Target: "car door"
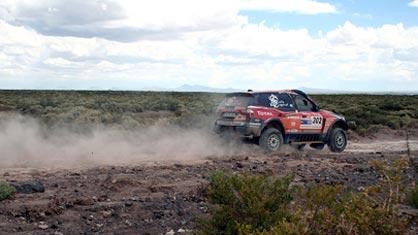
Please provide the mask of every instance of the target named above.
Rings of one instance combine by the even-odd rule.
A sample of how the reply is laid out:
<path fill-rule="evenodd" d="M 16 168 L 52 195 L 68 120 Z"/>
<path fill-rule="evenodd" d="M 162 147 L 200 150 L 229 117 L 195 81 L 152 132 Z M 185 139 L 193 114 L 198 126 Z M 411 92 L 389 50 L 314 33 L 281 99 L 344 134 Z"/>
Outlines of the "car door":
<path fill-rule="evenodd" d="M 295 127 L 294 117 L 290 116 L 295 113 L 295 109 L 293 100 L 288 93 L 274 92 L 266 92 L 264 93 L 258 93 L 256 96 L 257 104 L 267 108 L 266 112 L 258 112 L 261 113 L 266 113 L 270 114 L 267 118 L 273 118 L 278 119 L 282 122 L 285 132 L 286 133 L 290 133 L 292 129 L 296 130 Z M 269 119 L 264 119 L 265 121 Z"/>
<path fill-rule="evenodd" d="M 297 110 L 297 114 L 299 118 L 300 122 L 299 129 L 301 134 L 302 133 L 313 133 L 311 134 L 321 133 L 322 127 L 323 129 L 323 124 L 324 120 L 322 115 L 317 111 L 315 106 L 311 101 L 300 95 L 296 95 L 293 97 Z"/>

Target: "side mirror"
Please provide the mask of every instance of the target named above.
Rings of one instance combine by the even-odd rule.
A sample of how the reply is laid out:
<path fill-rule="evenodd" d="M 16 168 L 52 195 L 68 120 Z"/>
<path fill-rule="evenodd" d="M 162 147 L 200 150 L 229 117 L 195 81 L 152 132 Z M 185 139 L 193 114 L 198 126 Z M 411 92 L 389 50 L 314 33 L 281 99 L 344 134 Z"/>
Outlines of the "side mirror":
<path fill-rule="evenodd" d="M 320 111 L 320 106 L 319 105 L 315 105 L 314 108 L 315 111 Z"/>

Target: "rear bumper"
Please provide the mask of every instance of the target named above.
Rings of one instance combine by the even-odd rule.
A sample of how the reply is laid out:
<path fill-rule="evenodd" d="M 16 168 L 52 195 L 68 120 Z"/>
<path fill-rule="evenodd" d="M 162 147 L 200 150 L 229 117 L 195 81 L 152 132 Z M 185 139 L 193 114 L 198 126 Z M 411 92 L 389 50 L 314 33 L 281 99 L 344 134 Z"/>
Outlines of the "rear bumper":
<path fill-rule="evenodd" d="M 231 131 L 237 133 L 239 136 L 244 137 L 256 137 L 260 136 L 261 130 L 261 123 L 253 122 L 230 121 L 225 120 L 217 120 L 215 123 L 215 131 L 218 133 L 226 132 L 227 131 Z"/>

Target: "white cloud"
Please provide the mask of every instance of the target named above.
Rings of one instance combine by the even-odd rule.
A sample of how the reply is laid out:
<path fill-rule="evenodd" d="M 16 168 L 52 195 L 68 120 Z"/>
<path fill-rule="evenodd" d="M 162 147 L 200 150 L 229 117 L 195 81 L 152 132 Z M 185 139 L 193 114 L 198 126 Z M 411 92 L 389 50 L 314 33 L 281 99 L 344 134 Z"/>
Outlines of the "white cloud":
<path fill-rule="evenodd" d="M 45 35 L 86 37 L 84 38 L 99 37 L 112 40 L 129 42 L 141 39 L 162 39 L 166 40 L 181 36 L 182 33 L 187 32 L 224 28 L 243 23 L 247 18 L 238 15 L 239 8 L 236 0 L 226 2 L 219 0 L 208 1 L 182 0 L 173 1 L 161 0 L 146 1 L 142 0 L 137 1 L 125 0 L 114 1 L 108 0 L 91 1 L 79 0 L 41 0 L 37 1 L 17 0 L 0 3 L 0 17 L 9 23 L 16 25 L 23 25 L 33 28 L 38 32 Z"/>
<path fill-rule="evenodd" d="M 91 1 L 79 0 L 41 0 L 37 1 L 21 0 L 5 0 L 0 6 L 0 18 L 11 24 L 28 26 L 45 35 L 65 36 L 86 37 L 99 37 L 117 41 L 131 42 L 141 39 L 151 39 L 168 40 L 181 37 L 183 33 L 210 30 L 218 30 L 238 26 L 247 22 L 247 18 L 238 14 L 240 10 L 272 11 L 281 12 L 295 12 L 301 14 L 310 14 L 333 13 L 337 11 L 335 6 L 327 3 L 310 0 L 294 0 L 290 1 L 278 0 L 230 0 L 226 1 L 220 0 L 205 1 L 193 0 L 178 0 L 174 1 L 162 0 L 139 0 L 135 1 L 129 0 L 120 0 L 116 1 L 106 0 Z"/>
<path fill-rule="evenodd" d="M 294 12 L 302 14 L 310 14 L 315 15 L 313 14 L 332 13 L 337 13 L 337 8 L 333 5 L 329 3 L 324 2 L 320 2 L 312 0 L 291 0 L 293 1 L 283 0 L 241 0 L 241 5 L 240 9 L 245 10 L 257 10 L 264 11 L 287 12 Z"/>
<path fill-rule="evenodd" d="M 43 61 L 44 64 L 58 67 L 65 68 L 80 68 L 80 67 L 77 63 L 61 58 L 48 58 Z"/>
<path fill-rule="evenodd" d="M 357 13 L 353 13 L 352 16 L 359 18 L 370 20 L 373 20 L 373 15 L 369 14 L 364 14 L 356 12 Z"/>
<path fill-rule="evenodd" d="M 252 24 L 239 14 L 239 3 L 232 1 L 224 8 L 219 4 L 210 5 L 191 3 L 191 11 L 184 9 L 168 11 L 179 8 L 171 0 L 161 12 L 161 2 L 153 3 L 138 11 L 141 1 L 127 1 L 119 8 L 111 7 L 114 2 L 105 0 L 86 3 L 78 1 L 79 7 L 62 11 L 60 1 L 23 1 L 33 7 L 13 9 L 12 5 L 8 5 L 6 14 L 0 9 L 0 88 L 87 88 L 91 87 L 135 89 L 152 86 L 175 87 L 185 83 L 229 87 L 262 89 L 274 87 L 281 88 L 302 87 L 328 87 L 338 89 L 354 89 L 363 84 L 364 89 L 418 89 L 418 27 L 406 27 L 402 24 L 362 27 L 347 22 L 334 29 L 314 37 L 305 29 L 286 30 L 261 24 Z M 280 1 L 265 1 L 265 5 L 252 6 L 249 1 L 246 8 L 256 10 L 267 8 L 276 11 L 303 12 L 302 8 L 296 9 L 294 4 Z M 130 27 L 146 29 L 150 32 L 159 32 L 159 37 L 149 35 L 131 40 L 118 40 L 121 35 L 131 34 Z M 87 9 L 94 8 L 93 14 L 76 13 L 81 5 Z M 58 36 L 72 31 L 72 36 Z M 116 11 L 108 15 L 99 12 Z M 45 2 L 52 5 L 43 8 Z M 95 38 L 86 35 L 96 33 Z M 36 27 L 47 27 L 43 31 Z M 111 32 L 122 32 L 112 36 Z M 43 12 L 51 14 L 44 17 Z M 62 15 L 53 15 L 58 11 Z"/>
<path fill-rule="evenodd" d="M 412 7 L 418 7 L 418 0 L 411 0 L 408 5 Z"/>

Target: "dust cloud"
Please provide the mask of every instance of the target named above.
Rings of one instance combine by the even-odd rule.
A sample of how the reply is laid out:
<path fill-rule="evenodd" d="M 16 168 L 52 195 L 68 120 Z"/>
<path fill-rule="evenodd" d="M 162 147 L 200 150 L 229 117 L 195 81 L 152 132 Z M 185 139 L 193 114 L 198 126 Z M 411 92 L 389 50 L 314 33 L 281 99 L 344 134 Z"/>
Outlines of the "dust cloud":
<path fill-rule="evenodd" d="M 99 126 L 86 133 L 79 133 L 72 131 L 68 128 L 47 128 L 35 119 L 14 114 L 0 114 L 0 168 L 29 167 L 40 167 L 44 168 L 59 167 L 87 167 L 101 165 L 119 165 L 132 164 L 150 161 L 187 161 L 200 160 L 209 157 L 242 154 L 257 151 L 254 146 L 231 143 L 226 143 L 212 133 L 209 126 L 200 128 L 186 129 L 165 124 L 156 124 L 152 126 L 130 130 L 122 130 L 108 126 Z"/>

